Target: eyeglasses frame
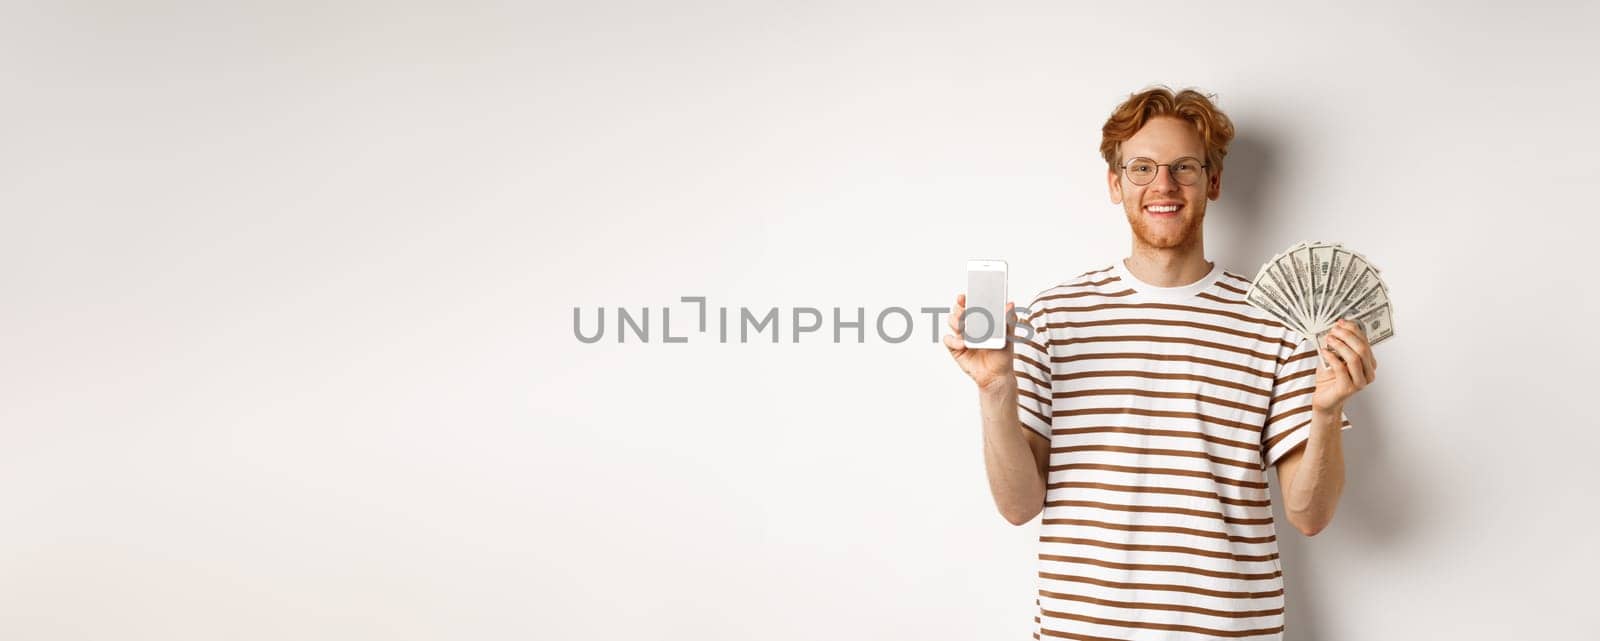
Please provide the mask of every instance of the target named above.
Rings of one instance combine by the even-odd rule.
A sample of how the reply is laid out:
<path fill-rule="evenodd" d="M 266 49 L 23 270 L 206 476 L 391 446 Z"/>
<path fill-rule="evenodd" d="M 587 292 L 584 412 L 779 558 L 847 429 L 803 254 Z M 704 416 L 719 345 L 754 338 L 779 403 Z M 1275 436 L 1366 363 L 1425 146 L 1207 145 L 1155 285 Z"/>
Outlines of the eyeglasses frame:
<path fill-rule="evenodd" d="M 1198 161 L 1201 159 L 1191 156 L 1184 156 L 1167 163 L 1154 163 L 1153 159 L 1138 156 L 1119 166 L 1123 178 L 1135 186 L 1147 186 L 1154 183 L 1160 172 L 1160 167 L 1167 167 L 1169 176 L 1173 176 L 1174 181 L 1183 186 L 1191 186 L 1198 183 L 1198 181 L 1185 184 L 1177 179 L 1172 173 L 1171 165 L 1184 160 L 1194 160 Z M 1155 164 L 1156 169 L 1149 182 L 1141 184 L 1134 181 L 1128 174 L 1128 166 L 1139 159 L 1148 160 Z M 1209 162 L 1201 161 L 1200 166 L 1201 170 L 1209 171 Z"/>

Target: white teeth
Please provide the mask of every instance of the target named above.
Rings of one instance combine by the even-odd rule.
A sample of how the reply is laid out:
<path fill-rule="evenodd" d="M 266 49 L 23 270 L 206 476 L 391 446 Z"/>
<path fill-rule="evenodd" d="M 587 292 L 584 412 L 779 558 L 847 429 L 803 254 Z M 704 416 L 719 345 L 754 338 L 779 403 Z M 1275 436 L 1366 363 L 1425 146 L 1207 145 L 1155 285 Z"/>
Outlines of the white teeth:
<path fill-rule="evenodd" d="M 1163 206 L 1155 205 L 1145 207 L 1149 211 L 1159 213 L 1168 213 L 1175 212 L 1179 207 L 1176 205 L 1167 205 Z"/>

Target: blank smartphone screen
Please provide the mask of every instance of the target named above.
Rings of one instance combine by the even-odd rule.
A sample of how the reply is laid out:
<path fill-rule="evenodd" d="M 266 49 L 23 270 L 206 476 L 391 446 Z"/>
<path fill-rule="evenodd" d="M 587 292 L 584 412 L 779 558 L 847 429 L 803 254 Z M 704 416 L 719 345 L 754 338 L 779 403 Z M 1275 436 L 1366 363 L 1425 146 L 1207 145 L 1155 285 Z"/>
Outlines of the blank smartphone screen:
<path fill-rule="evenodd" d="M 1006 272 L 999 270 L 969 270 L 964 331 L 964 339 L 970 343 L 993 343 L 996 347 L 1004 345 L 1004 312 L 1006 301 Z M 976 310 L 986 310 L 987 314 Z"/>

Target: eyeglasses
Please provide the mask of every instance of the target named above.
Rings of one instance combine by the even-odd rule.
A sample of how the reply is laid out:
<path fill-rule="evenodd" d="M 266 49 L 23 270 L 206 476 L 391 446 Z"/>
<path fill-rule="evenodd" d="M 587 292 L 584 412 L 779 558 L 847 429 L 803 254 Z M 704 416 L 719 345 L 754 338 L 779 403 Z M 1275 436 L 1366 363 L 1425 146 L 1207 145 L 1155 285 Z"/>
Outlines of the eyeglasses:
<path fill-rule="evenodd" d="M 1208 165 L 1193 157 L 1186 157 L 1175 160 L 1170 163 L 1157 163 L 1149 158 L 1138 157 L 1129 161 L 1121 167 L 1126 178 L 1135 185 L 1142 186 L 1147 185 L 1154 181 L 1160 167 L 1167 166 L 1170 174 L 1180 185 L 1187 186 L 1193 185 L 1199 180 L 1202 170 L 1208 169 Z"/>

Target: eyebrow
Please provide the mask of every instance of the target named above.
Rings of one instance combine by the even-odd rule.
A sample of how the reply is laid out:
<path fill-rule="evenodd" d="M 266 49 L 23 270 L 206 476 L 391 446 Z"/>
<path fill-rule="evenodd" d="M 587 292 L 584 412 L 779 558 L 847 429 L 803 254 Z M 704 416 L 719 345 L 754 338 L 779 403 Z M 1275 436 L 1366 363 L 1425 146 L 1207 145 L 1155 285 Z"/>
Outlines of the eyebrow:
<path fill-rule="evenodd" d="M 1172 160 L 1176 160 L 1186 158 L 1191 158 L 1200 159 L 1204 158 L 1204 153 L 1198 154 L 1185 154 L 1174 157 Z M 1152 156 L 1143 154 L 1124 155 L 1125 160 L 1131 160 L 1137 158 L 1155 159 Z"/>

